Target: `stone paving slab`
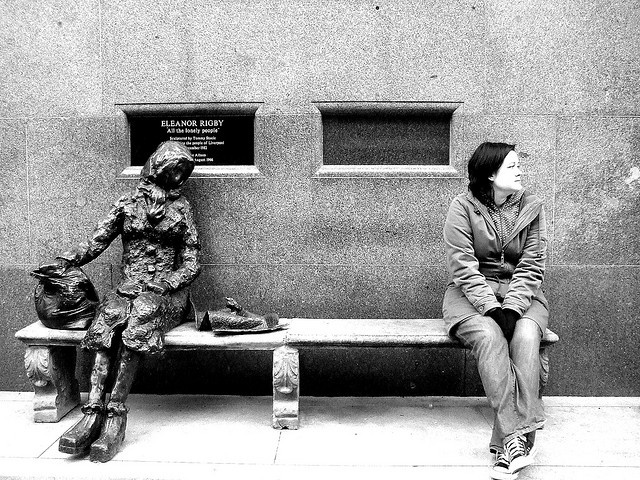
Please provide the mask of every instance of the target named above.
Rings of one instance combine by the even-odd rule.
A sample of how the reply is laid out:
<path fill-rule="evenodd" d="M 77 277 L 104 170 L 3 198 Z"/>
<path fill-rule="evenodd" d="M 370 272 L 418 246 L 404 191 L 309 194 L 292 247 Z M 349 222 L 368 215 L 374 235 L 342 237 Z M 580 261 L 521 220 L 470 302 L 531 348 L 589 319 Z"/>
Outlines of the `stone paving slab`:
<path fill-rule="evenodd" d="M 82 415 L 77 408 L 57 424 L 34 424 L 31 415 L 31 394 L 0 392 L 0 422 L 10 434 L 0 437 L 0 478 L 100 478 L 109 479 L 248 478 L 275 479 L 296 477 L 308 479 L 403 478 L 486 479 L 490 456 L 487 449 L 493 415 L 485 399 L 472 397 L 379 397 L 301 397 L 302 427 L 296 431 L 276 431 L 270 427 L 271 397 L 156 395 L 131 395 L 127 436 L 121 452 L 108 464 L 93 464 L 86 457 L 61 455 L 57 450 L 57 438 Z M 640 429 L 640 398 L 591 398 L 549 397 L 546 402 L 549 419 L 547 428 L 538 434 L 540 450 L 536 465 L 522 472 L 519 479 L 640 479 Z"/>

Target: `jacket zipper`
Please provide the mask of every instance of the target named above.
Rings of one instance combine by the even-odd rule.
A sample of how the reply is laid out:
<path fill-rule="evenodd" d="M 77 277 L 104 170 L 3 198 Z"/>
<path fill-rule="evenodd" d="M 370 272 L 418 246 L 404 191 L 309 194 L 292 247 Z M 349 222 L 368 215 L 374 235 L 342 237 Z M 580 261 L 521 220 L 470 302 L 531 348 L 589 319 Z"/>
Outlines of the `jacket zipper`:
<path fill-rule="evenodd" d="M 500 267 L 504 269 L 504 253 L 507 242 L 506 241 L 506 237 L 504 234 L 504 224 L 503 220 L 502 211 L 500 208 L 498 211 L 499 222 L 500 226 L 500 234 L 499 234 L 501 245 L 501 254 Z"/>

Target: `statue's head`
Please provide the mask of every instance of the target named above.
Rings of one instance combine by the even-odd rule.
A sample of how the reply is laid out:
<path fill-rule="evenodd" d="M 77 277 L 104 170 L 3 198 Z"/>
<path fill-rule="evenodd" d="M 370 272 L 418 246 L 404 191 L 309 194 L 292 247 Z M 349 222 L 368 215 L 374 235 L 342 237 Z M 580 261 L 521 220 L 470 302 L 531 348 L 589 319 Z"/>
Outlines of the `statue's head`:
<path fill-rule="evenodd" d="M 163 189 L 168 191 L 180 188 L 189 177 L 193 170 L 195 165 L 194 159 L 186 146 L 180 142 L 170 141 L 165 141 L 159 145 L 155 152 L 150 156 L 143 168 L 141 174 L 141 179 L 155 184 Z"/>

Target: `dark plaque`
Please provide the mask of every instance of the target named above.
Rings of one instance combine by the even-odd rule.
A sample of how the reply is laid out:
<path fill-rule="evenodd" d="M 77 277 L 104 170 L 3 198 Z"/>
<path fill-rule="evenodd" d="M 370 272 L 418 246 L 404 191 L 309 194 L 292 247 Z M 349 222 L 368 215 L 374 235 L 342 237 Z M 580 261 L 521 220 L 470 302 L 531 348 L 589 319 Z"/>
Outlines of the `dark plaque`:
<path fill-rule="evenodd" d="M 169 140 L 182 142 L 189 148 L 195 161 L 196 165 L 254 165 L 254 117 L 249 115 L 186 116 L 176 115 L 165 115 L 167 116 L 129 117 L 132 153 L 132 166 L 142 166 L 161 142 Z"/>

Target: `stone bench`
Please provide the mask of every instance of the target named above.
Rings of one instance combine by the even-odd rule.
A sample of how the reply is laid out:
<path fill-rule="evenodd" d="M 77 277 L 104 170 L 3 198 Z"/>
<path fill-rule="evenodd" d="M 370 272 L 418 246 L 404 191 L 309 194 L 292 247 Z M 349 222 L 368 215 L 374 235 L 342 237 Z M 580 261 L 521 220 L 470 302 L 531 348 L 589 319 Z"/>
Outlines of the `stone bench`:
<path fill-rule="evenodd" d="M 15 336 L 27 345 L 25 356 L 25 366 L 28 376 L 34 387 L 34 421 L 39 422 L 57 422 L 80 402 L 79 386 L 75 376 L 76 350 L 85 334 L 85 330 L 55 330 L 46 327 L 38 321 L 17 332 Z M 275 350 L 284 346 L 286 330 L 256 334 L 230 335 L 218 336 L 209 331 L 197 331 L 194 321 L 190 321 L 171 330 L 165 337 L 165 347 L 167 351 L 176 350 Z"/>
<path fill-rule="evenodd" d="M 287 332 L 285 346 L 278 350 L 274 356 L 274 402 L 279 384 L 276 384 L 276 364 L 281 369 L 286 370 L 294 381 L 286 388 L 285 395 L 279 396 L 278 418 L 279 428 L 297 428 L 299 423 L 299 356 L 298 349 L 322 348 L 391 347 L 436 348 L 465 348 L 460 342 L 448 336 L 443 319 L 321 319 L 302 318 L 289 320 L 291 325 Z M 548 355 L 546 348 L 560 340 L 555 333 L 547 329 L 541 343 L 541 357 L 548 369 Z M 276 407 L 274 403 L 274 425 L 276 421 Z"/>
<path fill-rule="evenodd" d="M 299 398 L 300 394 L 299 349 L 324 348 L 388 347 L 438 348 L 464 348 L 458 341 L 448 336 L 442 319 L 327 319 L 294 318 L 280 320 L 289 324 L 289 329 L 268 333 L 218 336 L 206 331 L 198 331 L 193 322 L 183 324 L 170 331 L 166 336 L 166 350 L 273 350 L 273 427 L 295 429 L 299 427 Z M 38 321 L 16 332 L 16 337 L 26 344 L 25 365 L 28 375 L 34 386 L 34 418 L 36 422 L 56 422 L 80 402 L 78 383 L 75 377 L 76 350 L 85 331 L 54 330 L 46 328 Z M 548 362 L 546 348 L 558 341 L 558 335 L 547 329 L 541 344 L 541 357 Z"/>

